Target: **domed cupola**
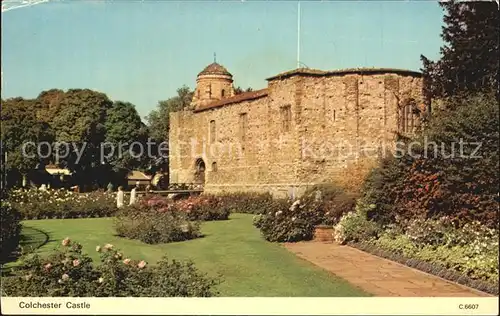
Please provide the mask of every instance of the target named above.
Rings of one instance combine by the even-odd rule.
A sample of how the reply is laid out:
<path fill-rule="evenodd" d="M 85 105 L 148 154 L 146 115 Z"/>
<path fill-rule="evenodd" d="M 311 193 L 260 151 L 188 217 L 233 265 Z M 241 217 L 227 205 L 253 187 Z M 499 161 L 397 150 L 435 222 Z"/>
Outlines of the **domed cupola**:
<path fill-rule="evenodd" d="M 202 106 L 221 99 L 230 97 L 234 95 L 232 74 L 224 67 L 214 61 L 214 62 L 203 69 L 197 76 L 197 83 L 192 102 L 194 107 Z"/>

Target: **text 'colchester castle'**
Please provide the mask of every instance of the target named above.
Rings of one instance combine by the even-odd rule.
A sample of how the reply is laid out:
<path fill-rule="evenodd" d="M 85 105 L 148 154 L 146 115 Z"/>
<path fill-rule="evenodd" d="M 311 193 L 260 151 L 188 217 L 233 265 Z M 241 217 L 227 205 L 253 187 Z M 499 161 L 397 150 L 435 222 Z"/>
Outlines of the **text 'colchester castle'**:
<path fill-rule="evenodd" d="M 235 95 L 232 76 L 223 66 L 213 63 L 205 68 L 198 76 L 191 108 L 171 114 L 169 137 L 170 159 L 170 183 L 203 182 L 205 192 L 243 191 L 270 192 L 277 196 L 287 195 L 292 191 L 298 194 L 311 185 L 331 182 L 348 164 L 367 156 L 375 156 L 382 148 L 391 147 L 394 143 L 396 133 L 410 133 L 417 128 L 423 111 L 422 78 L 420 73 L 406 70 L 373 68 L 326 71 L 307 69 L 297 69 L 268 78 L 268 88 Z"/>

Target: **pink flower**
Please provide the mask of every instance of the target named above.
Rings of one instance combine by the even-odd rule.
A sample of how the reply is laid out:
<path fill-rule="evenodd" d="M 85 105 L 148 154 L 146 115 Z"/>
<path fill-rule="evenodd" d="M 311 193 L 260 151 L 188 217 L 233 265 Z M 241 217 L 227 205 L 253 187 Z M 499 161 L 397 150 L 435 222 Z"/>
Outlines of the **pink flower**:
<path fill-rule="evenodd" d="M 127 258 L 128 259 L 123 260 L 123 263 L 127 265 L 129 264 L 131 260 Z"/>
<path fill-rule="evenodd" d="M 44 266 L 46 270 L 50 270 L 50 269 L 52 266 L 52 264 L 50 263 L 48 263 Z"/>
<path fill-rule="evenodd" d="M 62 241 L 62 245 L 64 246 L 68 246 L 69 245 L 71 241 L 70 240 L 68 236 L 67 238 L 66 238 Z"/>
<path fill-rule="evenodd" d="M 79 265 L 80 263 L 81 262 L 77 259 L 76 259 L 74 260 L 73 261 L 73 266 L 75 266 L 75 267 Z"/>
<path fill-rule="evenodd" d="M 61 279 L 64 281 L 70 280 L 69 279 L 69 275 L 67 274 L 63 274 Z"/>
<path fill-rule="evenodd" d="M 143 268 L 146 266 L 146 262 L 143 260 L 138 263 L 138 267 L 142 269 Z"/>

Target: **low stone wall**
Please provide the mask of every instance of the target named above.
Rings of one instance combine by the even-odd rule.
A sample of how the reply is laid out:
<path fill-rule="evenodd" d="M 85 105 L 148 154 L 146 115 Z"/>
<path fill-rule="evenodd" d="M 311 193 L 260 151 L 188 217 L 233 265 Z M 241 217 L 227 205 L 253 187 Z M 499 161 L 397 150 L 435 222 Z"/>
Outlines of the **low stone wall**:
<path fill-rule="evenodd" d="M 204 188 L 204 193 L 213 194 L 233 193 L 242 192 L 269 193 L 275 198 L 291 198 L 293 197 L 298 198 L 304 194 L 307 189 L 313 186 L 313 184 L 274 184 L 252 185 L 241 185 L 237 184 L 231 185 L 217 185 L 207 184 Z"/>

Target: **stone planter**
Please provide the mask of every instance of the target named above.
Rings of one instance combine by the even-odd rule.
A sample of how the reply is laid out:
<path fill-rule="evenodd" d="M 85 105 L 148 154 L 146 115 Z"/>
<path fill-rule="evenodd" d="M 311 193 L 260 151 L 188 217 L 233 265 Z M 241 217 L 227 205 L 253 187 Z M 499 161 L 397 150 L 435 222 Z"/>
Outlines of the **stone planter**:
<path fill-rule="evenodd" d="M 314 241 L 327 242 L 333 243 L 334 239 L 333 235 L 334 231 L 333 226 L 329 225 L 317 225 L 319 226 L 315 226 L 314 237 Z"/>

